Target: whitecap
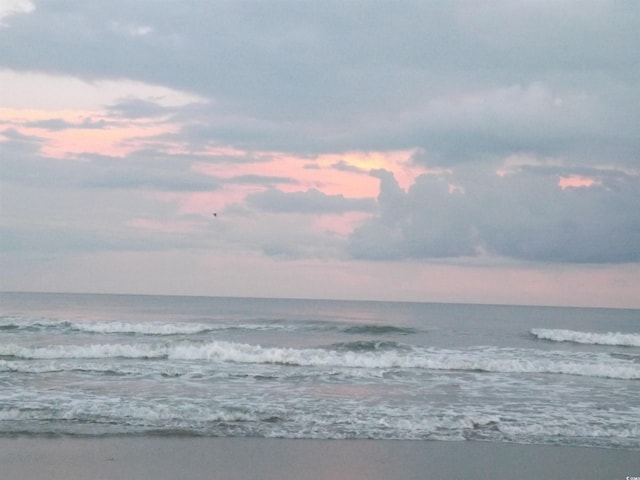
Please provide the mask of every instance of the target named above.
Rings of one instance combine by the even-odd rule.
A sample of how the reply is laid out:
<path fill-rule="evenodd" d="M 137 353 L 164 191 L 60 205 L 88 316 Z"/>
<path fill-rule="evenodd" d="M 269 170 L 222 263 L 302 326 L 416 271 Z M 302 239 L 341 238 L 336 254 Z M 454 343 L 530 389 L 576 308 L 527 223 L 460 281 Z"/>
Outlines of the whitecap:
<path fill-rule="evenodd" d="M 561 329 L 532 329 L 530 333 L 540 339 L 562 342 L 569 342 L 585 344 L 640 347 L 640 334 L 613 332 L 602 333 L 584 332 Z"/>

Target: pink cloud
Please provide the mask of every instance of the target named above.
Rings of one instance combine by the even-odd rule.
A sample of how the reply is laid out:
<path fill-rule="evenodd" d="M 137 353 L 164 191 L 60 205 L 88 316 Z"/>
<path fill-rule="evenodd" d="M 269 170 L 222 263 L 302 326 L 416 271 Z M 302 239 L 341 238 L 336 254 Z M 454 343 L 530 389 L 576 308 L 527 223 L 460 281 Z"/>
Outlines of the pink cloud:
<path fill-rule="evenodd" d="M 319 155 L 313 159 L 277 152 L 260 152 L 253 155 L 259 160 L 254 162 L 225 162 L 215 163 L 195 162 L 192 166 L 192 170 L 224 180 L 231 181 L 235 178 L 247 175 L 270 177 L 274 178 L 272 185 L 287 193 L 317 189 L 328 195 L 343 195 L 348 198 L 376 197 L 378 193 L 379 181 L 369 175 L 369 171 L 377 169 L 385 169 L 393 172 L 402 188 L 408 188 L 419 174 L 423 173 L 425 169 L 411 165 L 411 157 L 414 151 L 399 151 L 397 152 L 350 152 Z M 344 168 L 335 168 L 339 163 Z M 246 152 L 242 157 L 247 158 Z M 282 181 L 277 179 L 288 179 Z"/>
<path fill-rule="evenodd" d="M 424 168 L 413 165 L 414 149 L 384 152 L 351 151 L 319 155 L 313 158 L 280 152 L 262 151 L 244 151 L 223 145 L 200 152 L 187 151 L 182 145 L 168 142 L 161 146 L 168 153 L 194 156 L 190 168 L 192 172 L 213 177 L 218 180 L 218 185 L 207 192 L 163 192 L 154 194 L 155 200 L 176 204 L 178 214 L 208 217 L 214 212 L 221 212 L 233 205 L 242 205 L 247 196 L 274 187 L 286 193 L 303 192 L 315 189 L 327 195 L 340 195 L 346 198 L 376 198 L 379 192 L 379 179 L 370 175 L 370 171 L 382 169 L 392 172 L 402 189 L 408 189 L 419 175 L 426 172 Z M 180 126 L 149 119 L 123 119 L 110 116 L 106 111 L 81 109 L 52 110 L 36 109 L 0 109 L 0 124 L 9 124 L 24 134 L 33 135 L 45 140 L 40 152 L 43 156 L 62 159 L 75 159 L 80 154 L 92 153 L 122 157 L 145 146 L 152 137 L 156 145 L 159 135 L 176 132 Z M 369 214 L 361 212 L 318 215 L 309 222 L 311 230 L 343 236 L 350 234 Z M 137 217 L 128 222 L 128 226 L 138 229 L 170 233 L 191 231 L 199 225 L 192 222 L 167 222 Z M 96 124 L 98 128 L 85 128 L 87 119 Z M 62 128 L 52 128 L 56 121 Z M 203 156 L 212 161 L 202 161 Z"/>
<path fill-rule="evenodd" d="M 0 126 L 7 125 L 17 129 L 21 133 L 27 135 L 34 135 L 47 141 L 39 152 L 44 156 L 58 158 L 71 158 L 80 153 L 98 153 L 104 155 L 123 156 L 143 146 L 146 139 L 162 134 L 175 132 L 178 127 L 167 124 L 160 125 L 153 121 L 141 119 L 134 122 L 130 121 L 126 123 L 119 119 L 110 118 L 105 112 L 80 110 L 59 110 L 55 111 L 32 109 L 0 109 Z M 69 126 L 58 130 L 46 128 L 44 125 L 38 126 L 37 122 L 44 122 L 51 120 L 65 122 Z M 95 123 L 103 121 L 110 125 L 100 128 L 83 128 L 82 124 L 87 118 Z"/>
<path fill-rule="evenodd" d="M 598 183 L 597 181 L 592 178 L 587 177 L 578 175 L 571 175 L 569 176 L 561 176 L 558 182 L 559 187 L 563 189 L 572 188 L 590 187 L 591 186 Z"/>

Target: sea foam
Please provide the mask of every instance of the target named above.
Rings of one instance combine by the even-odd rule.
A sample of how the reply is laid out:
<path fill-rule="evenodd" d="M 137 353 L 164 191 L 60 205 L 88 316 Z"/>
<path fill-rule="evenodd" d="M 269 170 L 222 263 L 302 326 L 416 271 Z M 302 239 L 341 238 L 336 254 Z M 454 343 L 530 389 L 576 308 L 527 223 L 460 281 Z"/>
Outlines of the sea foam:
<path fill-rule="evenodd" d="M 530 333 L 540 339 L 562 342 L 569 342 L 585 344 L 640 347 L 640 334 L 613 332 L 602 333 L 584 332 L 561 329 L 532 329 Z"/>
<path fill-rule="evenodd" d="M 32 317 L 19 317 L 5 316 L 0 318 L 0 330 L 12 331 L 29 330 L 58 330 L 100 334 L 131 334 L 157 336 L 190 335 L 225 330 L 286 330 L 286 326 L 275 324 L 206 324 L 190 322 L 161 323 L 157 322 L 140 322 L 134 323 L 122 321 L 93 321 Z"/>
<path fill-rule="evenodd" d="M 152 343 L 28 346 L 13 344 L 0 345 L 0 356 L 21 359 L 94 359 L 105 358 L 164 359 L 186 361 L 205 361 L 244 364 L 266 364 L 298 367 L 322 367 L 356 369 L 419 369 L 453 371 L 472 371 L 514 373 L 536 373 L 563 374 L 633 380 L 640 379 L 640 370 L 636 364 L 604 354 L 557 352 L 543 352 L 521 349 L 502 349 L 494 347 L 477 347 L 455 350 L 428 348 L 413 348 L 409 350 L 351 351 L 317 348 L 293 348 L 271 347 L 223 341 L 199 342 L 178 341 L 174 342 Z"/>

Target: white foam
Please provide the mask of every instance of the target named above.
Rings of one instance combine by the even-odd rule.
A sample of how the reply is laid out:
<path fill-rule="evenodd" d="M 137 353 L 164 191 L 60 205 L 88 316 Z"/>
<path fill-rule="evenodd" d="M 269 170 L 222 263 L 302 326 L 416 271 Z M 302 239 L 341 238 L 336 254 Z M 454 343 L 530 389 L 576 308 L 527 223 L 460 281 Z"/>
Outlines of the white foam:
<path fill-rule="evenodd" d="M 126 358 L 161 358 L 167 356 L 167 347 L 162 345 L 130 344 L 104 344 L 82 345 L 61 345 L 39 346 L 25 346 L 13 344 L 9 344 L 0 346 L 0 356 L 13 357 L 27 359 L 67 359 L 82 358 L 86 359 L 123 357 Z"/>
<path fill-rule="evenodd" d="M 14 328 L 19 330 L 37 327 L 52 328 L 70 325 L 69 321 L 62 319 L 53 319 L 37 317 L 2 316 L 0 319 L 0 328 Z"/>
<path fill-rule="evenodd" d="M 40 432 L 87 433 L 83 428 L 87 424 L 95 432 L 116 431 L 138 433 L 151 430 L 170 432 L 177 429 L 198 434 L 221 436 L 263 436 L 293 438 L 338 439 L 345 438 L 433 440 L 469 440 L 514 441 L 524 443 L 558 443 L 572 445 L 625 446 L 637 449 L 640 445 L 640 428 L 635 420 L 637 413 L 621 417 L 618 411 L 610 418 L 595 417 L 591 408 L 577 411 L 571 406 L 557 406 L 552 413 L 542 403 L 523 411 L 510 411 L 507 416 L 497 404 L 494 409 L 479 405 L 458 405 L 454 408 L 431 405 L 394 405 L 379 403 L 365 405 L 347 401 L 329 402 L 315 398 L 286 398 L 270 399 L 260 395 L 249 399 L 236 396 L 161 398 L 151 402 L 144 396 L 128 397 L 126 402 L 117 396 L 79 396 L 75 393 L 19 391 L 0 412 L 0 421 L 5 421 L 5 431 L 11 431 L 11 422 L 17 421 L 18 430 L 27 422 L 32 422 Z"/>
<path fill-rule="evenodd" d="M 164 335 L 195 334 L 210 331 L 214 329 L 212 326 L 194 323 L 172 323 L 168 324 L 156 323 L 138 323 L 116 322 L 78 322 L 71 324 L 72 328 L 85 332 L 92 333 L 128 333 L 150 335 Z"/>
<path fill-rule="evenodd" d="M 168 376 L 178 376 L 198 372 L 193 369 L 181 368 L 166 364 L 148 365 L 133 360 L 125 363 L 119 361 L 113 362 L 106 362 L 102 359 L 89 360 L 75 359 L 68 359 L 62 360 L 58 359 L 32 360 L 0 360 L 0 372 L 26 373 L 35 374 L 62 372 L 73 372 L 90 374 L 95 373 L 134 376 L 146 376 L 152 374 L 156 374 Z"/>
<path fill-rule="evenodd" d="M 182 335 L 190 335 L 215 331 L 234 329 L 259 331 L 266 330 L 290 330 L 291 326 L 276 324 L 207 324 L 188 322 L 165 323 L 151 322 L 97 321 L 80 321 L 68 319 L 43 318 L 39 317 L 23 317 L 5 316 L 0 318 L 0 328 L 21 330 L 37 328 L 46 329 L 68 329 L 86 333 L 107 334 L 132 334 L 161 336 Z"/>
<path fill-rule="evenodd" d="M 511 373 L 540 373 L 563 374 L 633 380 L 640 379 L 640 368 L 631 361 L 615 358 L 605 354 L 578 352 L 549 352 L 521 349 L 502 349 L 494 347 L 479 347 L 456 350 L 414 348 L 412 351 L 348 352 L 313 348 L 307 349 L 272 347 L 217 341 L 202 343 L 180 341 L 178 342 L 154 343 L 28 346 L 14 344 L 0 345 L 0 356 L 25 359 L 122 358 L 142 359 L 203 360 L 244 364 L 267 364 L 354 369 L 414 369 L 477 371 Z"/>
<path fill-rule="evenodd" d="M 640 334 L 613 332 L 602 333 L 584 332 L 561 329 L 532 329 L 530 333 L 541 339 L 550 340 L 560 342 L 571 342 L 585 344 L 640 347 Z"/>
<path fill-rule="evenodd" d="M 592 424 L 583 424 L 566 421 L 556 421 L 551 420 L 542 423 L 500 424 L 499 430 L 515 440 L 521 439 L 544 438 L 563 438 L 561 437 L 598 439 L 599 438 L 609 439 L 611 438 L 626 439 L 636 439 L 640 438 L 640 426 L 636 425 L 625 425 L 618 422 L 613 422 L 604 425 Z"/>

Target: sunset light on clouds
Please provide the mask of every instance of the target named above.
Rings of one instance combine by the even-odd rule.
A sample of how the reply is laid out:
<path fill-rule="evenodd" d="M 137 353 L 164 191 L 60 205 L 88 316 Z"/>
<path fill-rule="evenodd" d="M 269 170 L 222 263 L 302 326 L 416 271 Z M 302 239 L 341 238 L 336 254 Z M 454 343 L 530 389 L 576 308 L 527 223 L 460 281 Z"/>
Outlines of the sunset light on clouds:
<path fill-rule="evenodd" d="M 99 2 L 0 0 L 0 290 L 296 297 L 640 307 L 640 6 L 634 2 L 596 1 L 516 2 L 191 2 L 173 1 Z"/>

